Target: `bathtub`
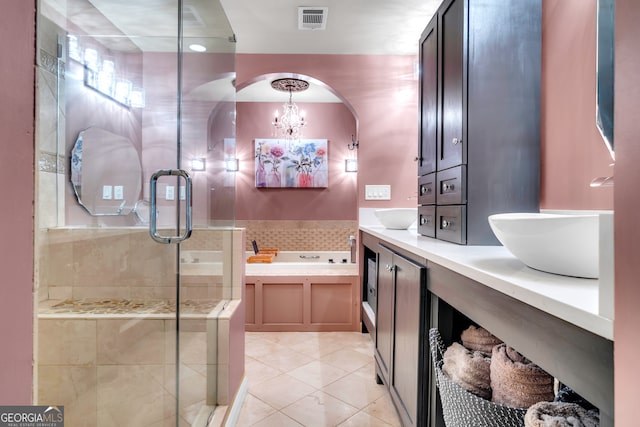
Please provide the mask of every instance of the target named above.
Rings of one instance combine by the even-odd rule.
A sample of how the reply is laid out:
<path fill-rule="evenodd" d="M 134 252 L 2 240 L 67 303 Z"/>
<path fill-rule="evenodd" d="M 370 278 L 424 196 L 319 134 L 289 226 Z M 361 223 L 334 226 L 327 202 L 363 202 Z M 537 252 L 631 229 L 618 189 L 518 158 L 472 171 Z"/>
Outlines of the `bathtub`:
<path fill-rule="evenodd" d="M 280 251 L 271 263 L 245 263 L 245 331 L 360 331 L 360 286 L 358 265 L 350 262 L 350 251 Z M 181 253 L 181 273 L 187 276 L 210 275 L 219 274 L 222 268 L 221 253 L 214 251 L 186 251 Z M 245 259 L 249 258 L 254 252 L 246 252 Z"/>
<path fill-rule="evenodd" d="M 346 251 L 280 251 L 271 263 L 245 263 L 245 272 L 247 276 L 311 275 L 316 276 L 358 276 L 358 265 L 350 262 L 350 252 Z M 181 274 L 186 275 L 206 275 L 217 276 L 222 274 L 222 253 L 218 251 L 183 251 L 181 255 Z M 245 260 L 255 254 L 252 252 L 246 252 Z"/>
<path fill-rule="evenodd" d="M 357 264 L 350 262 L 350 251 L 312 251 L 296 252 L 282 251 L 274 258 L 272 263 L 245 263 L 246 282 L 245 289 L 246 331 L 360 331 L 360 299 L 359 276 Z M 254 255 L 250 251 L 247 256 Z"/>

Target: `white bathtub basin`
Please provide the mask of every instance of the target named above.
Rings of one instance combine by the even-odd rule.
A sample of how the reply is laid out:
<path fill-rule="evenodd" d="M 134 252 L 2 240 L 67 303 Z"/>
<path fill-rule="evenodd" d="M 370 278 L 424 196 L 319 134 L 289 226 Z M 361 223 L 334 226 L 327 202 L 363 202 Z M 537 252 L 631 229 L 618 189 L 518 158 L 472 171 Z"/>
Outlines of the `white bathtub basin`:
<path fill-rule="evenodd" d="M 388 229 L 406 229 L 416 221 L 417 217 L 417 208 L 390 208 L 386 209 L 378 209 L 373 212 L 384 227 Z"/>
<path fill-rule="evenodd" d="M 599 215 L 568 215 L 537 213 L 508 213 L 488 216 L 489 223 L 498 240 L 515 256 L 529 267 L 546 272 L 563 275 L 587 278 L 599 278 Z"/>

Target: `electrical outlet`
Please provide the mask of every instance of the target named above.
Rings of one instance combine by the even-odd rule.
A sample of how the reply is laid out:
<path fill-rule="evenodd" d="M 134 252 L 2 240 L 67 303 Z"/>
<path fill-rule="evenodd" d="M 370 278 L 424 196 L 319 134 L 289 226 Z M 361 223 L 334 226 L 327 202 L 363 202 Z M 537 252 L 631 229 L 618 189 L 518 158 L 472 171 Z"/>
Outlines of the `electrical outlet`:
<path fill-rule="evenodd" d="M 391 200 L 391 189 L 390 185 L 365 185 L 365 200 Z"/>

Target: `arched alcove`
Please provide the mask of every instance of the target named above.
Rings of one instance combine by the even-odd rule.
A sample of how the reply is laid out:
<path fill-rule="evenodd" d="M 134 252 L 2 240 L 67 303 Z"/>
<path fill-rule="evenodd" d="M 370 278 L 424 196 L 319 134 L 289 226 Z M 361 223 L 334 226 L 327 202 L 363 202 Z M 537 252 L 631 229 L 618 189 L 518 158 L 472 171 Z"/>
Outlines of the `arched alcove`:
<path fill-rule="evenodd" d="M 311 76 L 292 73 L 272 73 L 260 75 L 236 84 L 237 96 L 237 152 L 241 167 L 236 175 L 237 197 L 236 218 L 240 220 L 256 221 L 269 220 L 302 220 L 323 221 L 339 220 L 357 221 L 358 207 L 357 173 L 345 172 L 345 159 L 357 157 L 356 151 L 347 147 L 358 134 L 358 118 L 350 102 L 325 83 Z M 303 131 L 302 139 L 328 139 L 329 187 L 306 189 L 276 188 L 256 188 L 254 171 L 255 159 L 255 138 L 276 138 L 272 124 L 275 110 L 282 110 L 282 104 L 288 101 L 288 94 L 271 89 L 270 82 L 282 78 L 295 78 L 309 81 L 309 90 L 294 93 L 292 100 L 304 111 L 307 124 Z"/>

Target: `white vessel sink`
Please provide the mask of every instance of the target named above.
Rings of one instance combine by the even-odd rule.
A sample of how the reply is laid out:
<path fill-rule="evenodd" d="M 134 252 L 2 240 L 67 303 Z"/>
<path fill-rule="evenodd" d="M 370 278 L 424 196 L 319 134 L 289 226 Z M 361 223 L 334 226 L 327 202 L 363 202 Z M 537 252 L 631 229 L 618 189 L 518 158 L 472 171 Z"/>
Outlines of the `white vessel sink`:
<path fill-rule="evenodd" d="M 510 252 L 528 266 L 535 269 L 556 274 L 586 278 L 599 278 L 599 218 L 598 214 L 588 215 L 573 215 L 538 213 L 507 213 L 492 215 L 488 217 L 491 228 L 498 239 Z"/>
<path fill-rule="evenodd" d="M 388 229 L 406 229 L 416 221 L 417 217 L 417 208 L 390 208 L 386 209 L 378 209 L 373 212 L 383 226 Z"/>

